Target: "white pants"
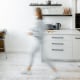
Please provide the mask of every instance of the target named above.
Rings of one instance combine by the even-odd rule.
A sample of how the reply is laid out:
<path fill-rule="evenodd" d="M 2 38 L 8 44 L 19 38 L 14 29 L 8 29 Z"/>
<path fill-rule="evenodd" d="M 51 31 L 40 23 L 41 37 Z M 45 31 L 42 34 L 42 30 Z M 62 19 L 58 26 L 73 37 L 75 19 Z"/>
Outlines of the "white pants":
<path fill-rule="evenodd" d="M 30 53 L 31 53 L 29 66 L 31 66 L 31 68 L 34 62 L 34 58 L 36 58 L 36 55 L 39 50 L 40 50 L 40 53 L 43 54 L 42 51 L 43 53 L 43 49 L 42 44 L 43 46 L 43 41 L 38 40 L 40 39 L 35 38 L 35 42 L 37 43 L 34 43 Z M 54 66 L 50 63 L 51 62 L 47 60 L 47 57 L 45 61 L 53 70 L 53 68 Z"/>

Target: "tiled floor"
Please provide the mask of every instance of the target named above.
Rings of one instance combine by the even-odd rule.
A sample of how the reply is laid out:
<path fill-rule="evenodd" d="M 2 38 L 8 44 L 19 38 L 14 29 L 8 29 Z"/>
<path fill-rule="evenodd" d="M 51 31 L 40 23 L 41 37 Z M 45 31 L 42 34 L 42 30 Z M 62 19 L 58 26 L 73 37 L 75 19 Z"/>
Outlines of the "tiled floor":
<path fill-rule="evenodd" d="M 30 55 L 26 53 L 7 53 L 8 58 L 6 61 L 5 56 L 4 54 L 0 54 L 0 80 L 54 80 L 52 79 L 54 75 L 55 77 L 55 74 L 50 68 L 47 64 L 41 62 L 41 59 L 39 54 L 37 55 L 32 69 L 32 75 L 23 75 L 22 73 L 26 68 L 27 64 L 28 65 L 30 57 Z M 65 63 L 63 68 L 63 65 L 61 65 L 57 68 L 60 68 L 61 66 L 62 70 L 66 70 L 65 69 L 66 64 Z M 80 76 L 79 72 L 80 73 L 79 71 L 77 75 L 77 73 L 74 73 L 78 76 Z M 68 73 L 65 74 L 68 75 L 72 74 L 71 72 L 70 74 Z M 63 71 L 62 74 L 59 75 L 64 75 Z M 56 63 L 55 65 L 57 65 Z M 59 66 L 59 63 L 58 64 Z M 68 66 L 67 67 L 68 69 Z"/>

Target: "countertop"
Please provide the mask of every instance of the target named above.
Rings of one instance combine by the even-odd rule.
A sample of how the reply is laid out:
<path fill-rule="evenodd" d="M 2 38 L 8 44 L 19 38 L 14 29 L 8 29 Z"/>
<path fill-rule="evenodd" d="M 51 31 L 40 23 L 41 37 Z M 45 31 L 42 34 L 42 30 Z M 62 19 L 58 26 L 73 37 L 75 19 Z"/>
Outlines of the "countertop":
<path fill-rule="evenodd" d="M 49 34 L 49 35 L 53 34 L 58 35 L 80 35 L 80 31 L 76 29 L 63 29 L 61 30 L 49 30 L 45 31 L 45 34 Z"/>

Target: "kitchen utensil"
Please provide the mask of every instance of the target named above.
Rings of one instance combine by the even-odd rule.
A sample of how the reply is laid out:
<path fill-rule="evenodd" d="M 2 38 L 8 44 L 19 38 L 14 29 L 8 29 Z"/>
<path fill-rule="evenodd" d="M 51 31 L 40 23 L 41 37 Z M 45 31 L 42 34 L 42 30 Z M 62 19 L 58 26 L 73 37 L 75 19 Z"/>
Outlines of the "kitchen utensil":
<path fill-rule="evenodd" d="M 56 23 L 56 30 L 60 30 L 61 26 L 61 23 Z"/>

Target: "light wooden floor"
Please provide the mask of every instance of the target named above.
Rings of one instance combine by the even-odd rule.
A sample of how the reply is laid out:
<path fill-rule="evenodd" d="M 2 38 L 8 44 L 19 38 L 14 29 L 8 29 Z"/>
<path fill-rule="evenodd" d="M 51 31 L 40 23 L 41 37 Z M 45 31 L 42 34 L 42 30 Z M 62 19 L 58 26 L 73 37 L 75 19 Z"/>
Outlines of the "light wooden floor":
<path fill-rule="evenodd" d="M 23 75 L 22 73 L 26 68 L 27 64 L 28 66 L 29 60 L 30 55 L 26 53 L 9 53 L 7 54 L 8 58 L 6 61 L 5 56 L 4 54 L 0 54 L 0 80 L 53 80 L 53 77 L 55 77 L 55 74 L 50 68 L 47 64 L 41 62 L 40 54 L 39 56 L 38 54 L 36 58 L 35 57 L 35 61 L 32 69 L 32 75 Z M 75 75 L 77 76 L 73 79 L 76 80 L 80 80 L 80 78 L 77 78 L 79 75 L 80 77 L 80 72 L 78 67 L 78 72 L 68 72 L 64 73 L 65 69 L 66 71 L 66 65 L 68 70 L 69 70 L 70 66 L 69 65 L 67 66 L 68 65 L 64 63 L 63 62 L 61 66 L 61 63 L 55 63 L 55 65 L 59 70 L 61 67 L 61 72 L 59 72 L 59 73 L 61 77 L 62 78 L 64 79 L 56 79 L 58 80 L 73 80 L 72 76 L 76 76 Z M 62 77 L 65 76 L 63 75 L 68 76 L 66 78 Z M 77 79 L 75 79 L 76 77 Z M 68 77 L 68 79 L 67 78 Z"/>

